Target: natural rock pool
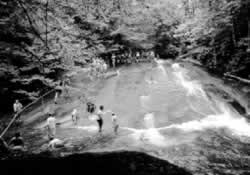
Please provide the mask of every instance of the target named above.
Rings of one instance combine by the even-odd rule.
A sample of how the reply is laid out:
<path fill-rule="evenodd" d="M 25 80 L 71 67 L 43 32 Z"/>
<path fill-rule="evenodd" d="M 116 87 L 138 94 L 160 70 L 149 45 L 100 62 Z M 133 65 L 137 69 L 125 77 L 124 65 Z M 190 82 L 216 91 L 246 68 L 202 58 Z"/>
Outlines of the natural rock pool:
<path fill-rule="evenodd" d="M 239 174 L 250 171 L 250 125 L 247 120 L 242 116 L 227 102 L 228 98 L 235 99 L 234 94 L 230 94 L 228 87 L 224 87 L 219 80 L 210 76 L 205 72 L 193 66 L 185 66 L 177 63 L 158 61 L 157 64 L 140 64 L 128 67 L 122 67 L 119 71 L 119 75 L 108 79 L 99 79 L 92 82 L 80 81 L 86 75 L 80 74 L 76 76 L 75 82 L 81 90 L 86 92 L 98 106 L 101 105 L 117 114 L 120 127 L 117 137 L 113 133 L 110 113 L 104 116 L 104 132 L 101 136 L 97 132 L 97 123 L 89 118 L 84 105 L 81 105 L 77 98 L 70 103 L 61 105 L 57 110 L 57 119 L 61 124 L 57 130 L 57 136 L 66 141 L 72 146 L 71 149 L 61 150 L 65 154 L 77 152 L 97 152 L 123 150 L 138 151 L 147 153 L 185 168 L 195 174 Z M 39 122 L 32 121 L 32 129 L 28 129 L 25 134 L 25 138 L 29 138 L 28 144 L 33 151 L 42 148 L 47 139 L 44 130 L 45 121 Z M 76 107 L 79 109 L 81 119 L 78 126 L 74 126 L 71 120 L 70 114 L 71 110 Z M 27 119 L 26 126 L 29 126 L 32 116 L 27 114 Z M 245 107 L 244 101 L 239 101 L 240 105 Z M 37 137 L 31 137 L 35 133 L 39 133 Z M 228 97 L 226 100 L 222 94 L 226 94 Z"/>

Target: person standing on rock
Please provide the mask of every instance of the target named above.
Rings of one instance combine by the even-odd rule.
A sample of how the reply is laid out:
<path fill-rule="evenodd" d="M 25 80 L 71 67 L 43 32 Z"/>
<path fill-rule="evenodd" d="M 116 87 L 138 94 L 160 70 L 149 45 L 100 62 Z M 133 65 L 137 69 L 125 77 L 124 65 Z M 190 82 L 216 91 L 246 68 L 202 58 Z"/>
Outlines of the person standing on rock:
<path fill-rule="evenodd" d="M 92 63 L 90 66 L 90 68 L 89 75 L 88 75 L 91 81 L 93 80 L 95 76 L 95 70 L 96 72 L 95 67 Z"/>
<path fill-rule="evenodd" d="M 62 89 L 61 97 L 62 96 L 65 98 L 69 97 L 69 93 L 70 79 L 68 75 L 67 74 L 61 82 L 60 85 Z"/>
<path fill-rule="evenodd" d="M 111 112 L 110 110 L 106 111 L 104 111 L 104 106 L 101 105 L 99 108 L 98 112 L 97 113 L 97 121 L 99 129 L 99 133 L 102 133 L 103 121 L 103 117 L 106 113 Z"/>
<path fill-rule="evenodd" d="M 102 132 L 103 120 L 103 115 L 105 114 L 104 111 L 104 107 L 102 106 L 101 105 L 97 113 L 97 120 L 99 131 L 100 134 Z"/>
<path fill-rule="evenodd" d="M 13 103 L 13 107 L 15 115 L 17 115 L 16 119 L 17 119 L 18 122 L 21 122 L 20 117 L 21 116 L 20 113 L 22 111 L 23 105 L 18 101 L 20 100 L 16 100 L 14 104 Z"/>
<path fill-rule="evenodd" d="M 138 51 L 136 54 L 136 63 L 138 63 L 140 59 L 140 53 Z"/>
<path fill-rule="evenodd" d="M 49 116 L 47 120 L 47 124 L 48 138 L 50 139 L 55 137 L 56 131 L 56 121 L 55 117 L 51 114 L 49 114 Z"/>
<path fill-rule="evenodd" d="M 114 54 L 113 53 L 111 58 L 112 60 L 112 67 L 115 68 L 116 66 L 116 58 Z"/>
<path fill-rule="evenodd" d="M 107 63 L 104 62 L 103 66 L 103 70 L 104 72 L 102 73 L 106 73 L 108 68 L 108 67 Z"/>

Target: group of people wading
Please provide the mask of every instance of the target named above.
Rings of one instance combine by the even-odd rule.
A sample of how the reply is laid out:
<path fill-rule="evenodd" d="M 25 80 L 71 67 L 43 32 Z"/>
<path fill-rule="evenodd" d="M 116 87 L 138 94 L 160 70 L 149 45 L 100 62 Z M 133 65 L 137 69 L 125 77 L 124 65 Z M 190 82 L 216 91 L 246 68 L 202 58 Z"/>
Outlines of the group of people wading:
<path fill-rule="evenodd" d="M 111 115 L 112 126 L 114 134 L 117 135 L 118 133 L 119 124 L 118 123 L 118 119 L 116 114 L 110 110 L 105 111 L 103 105 L 99 106 L 97 110 L 96 108 L 97 108 L 95 104 L 91 102 L 84 96 L 83 97 L 83 101 L 79 98 L 82 102 L 86 103 L 86 111 L 88 112 L 89 116 L 89 120 L 96 120 L 98 127 L 98 132 L 101 134 L 103 130 L 104 121 L 103 118 L 106 114 L 110 113 Z M 55 115 L 54 115 L 50 113 L 47 119 L 46 127 L 47 129 L 47 133 L 49 141 L 48 147 L 52 149 L 64 146 L 64 142 L 56 137 L 56 132 L 57 124 L 56 120 Z M 79 117 L 80 114 L 77 108 L 74 108 L 70 114 L 71 119 L 73 125 L 79 125 L 80 115 Z M 55 92 L 54 102 L 56 106 L 58 103 L 58 98 L 64 94 L 65 94 L 65 88 L 61 88 L 64 90 L 60 91 Z M 68 85 L 70 83 L 68 83 L 63 82 L 62 85 L 63 87 Z M 98 63 L 97 59 L 93 64 L 100 64 L 101 61 Z M 102 72 L 101 68 L 99 71 L 101 71 L 98 73 L 104 73 L 105 71 Z M 105 69 L 105 64 L 104 67 Z"/>
<path fill-rule="evenodd" d="M 99 108 L 96 113 L 95 107 L 96 108 L 94 104 L 92 103 L 88 103 L 87 106 L 88 104 L 87 110 L 90 114 L 95 117 L 98 124 L 98 128 L 99 128 L 98 130 L 100 134 L 102 132 L 103 122 L 103 116 L 108 113 L 111 113 L 111 118 L 113 130 L 115 134 L 117 134 L 119 126 L 117 117 L 115 113 L 114 113 L 110 110 L 105 111 L 103 105 L 99 106 Z"/>
<path fill-rule="evenodd" d="M 111 113 L 111 118 L 113 131 L 115 135 L 117 135 L 119 126 L 118 121 L 117 115 L 110 110 L 105 111 L 103 105 L 99 106 L 98 110 L 97 108 L 96 110 L 96 105 L 91 102 L 87 102 L 86 105 L 86 110 L 89 115 L 89 119 L 93 117 L 95 121 L 96 120 L 98 127 L 98 132 L 101 134 L 103 130 L 104 121 L 103 117 L 108 113 Z M 49 112 L 46 122 L 46 127 L 47 135 L 49 140 L 48 144 L 48 148 L 54 150 L 52 149 L 63 147 L 65 146 L 65 142 L 57 138 L 56 139 L 57 122 L 54 114 L 50 113 Z M 27 150 L 25 146 L 24 141 L 22 137 L 20 132 L 17 132 L 12 139 L 11 139 L 8 144 L 3 138 L 0 138 L 0 152 L 2 151 L 6 152 L 15 151 L 23 151 Z M 17 99 L 13 105 L 14 111 L 17 116 L 18 122 L 20 122 L 20 113 L 23 108 L 23 105 Z M 71 114 L 72 124 L 74 125 L 78 125 L 79 123 L 79 118 L 80 120 L 78 109 L 74 108 Z M 63 93 L 58 91 L 55 93 L 55 97 L 54 102 L 56 106 L 58 103 L 58 99 Z"/>
<path fill-rule="evenodd" d="M 88 102 L 87 104 L 86 102 L 87 109 L 86 109 L 89 115 L 89 119 L 91 118 L 95 120 L 96 120 L 98 127 L 98 132 L 101 134 L 103 130 L 104 120 L 103 118 L 105 114 L 110 113 L 111 113 L 111 118 L 113 131 L 116 136 L 118 133 L 118 129 L 119 127 L 117 115 L 110 110 L 105 111 L 103 105 L 99 106 L 98 110 L 96 110 L 96 105 L 90 102 Z M 48 135 L 49 142 L 48 147 L 52 149 L 62 147 L 64 146 L 64 142 L 56 137 L 56 126 L 57 124 L 55 116 L 51 114 L 50 113 L 48 119 L 47 117 L 47 122 L 46 126 Z M 79 123 L 79 119 L 80 119 L 78 110 L 76 108 L 72 110 L 71 116 L 72 124 L 74 125 L 78 125 Z"/>

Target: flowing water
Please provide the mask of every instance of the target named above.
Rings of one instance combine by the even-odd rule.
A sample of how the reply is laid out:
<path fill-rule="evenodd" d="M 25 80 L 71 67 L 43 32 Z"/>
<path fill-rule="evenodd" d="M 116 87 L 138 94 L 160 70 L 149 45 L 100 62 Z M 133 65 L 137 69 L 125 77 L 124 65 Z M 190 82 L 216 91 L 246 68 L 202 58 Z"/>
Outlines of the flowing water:
<path fill-rule="evenodd" d="M 119 149 L 138 150 L 146 152 L 186 168 L 195 174 L 238 174 L 250 171 L 250 125 L 246 119 L 238 114 L 232 107 L 220 98 L 210 92 L 204 90 L 203 84 L 197 79 L 193 79 L 189 74 L 190 70 L 184 68 L 177 63 L 172 64 L 158 61 L 157 65 L 147 64 L 123 68 L 119 71 L 119 75 L 101 82 L 103 86 L 99 89 L 99 93 L 94 97 L 97 105 L 104 105 L 106 109 L 111 109 L 118 117 L 120 128 L 118 136 L 114 137 L 103 144 L 93 143 L 90 149 L 104 149 L 115 150 Z M 87 135 L 92 136 L 97 129 L 93 120 L 88 120 L 86 116 L 80 125 L 76 127 L 69 122 L 62 126 L 60 130 L 61 137 L 66 138 L 70 131 L 72 135 L 83 138 Z M 112 128 L 110 115 L 104 115 L 104 131 L 107 135 L 112 134 Z M 74 130 L 65 130 L 70 128 Z"/>

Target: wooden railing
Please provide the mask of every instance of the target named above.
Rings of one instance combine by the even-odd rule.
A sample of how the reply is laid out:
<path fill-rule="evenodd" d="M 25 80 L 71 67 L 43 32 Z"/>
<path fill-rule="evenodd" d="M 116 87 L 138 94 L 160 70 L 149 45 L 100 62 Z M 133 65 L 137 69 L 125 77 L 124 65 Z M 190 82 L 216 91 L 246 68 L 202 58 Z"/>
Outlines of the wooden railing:
<path fill-rule="evenodd" d="M 41 96 L 37 99 L 26 106 L 20 111 L 18 113 L 14 114 L 11 120 L 8 124 L 6 128 L 3 131 L 0 136 L 1 137 L 3 137 L 10 128 L 16 119 L 17 119 L 18 115 L 20 115 L 26 110 L 33 105 L 39 102 L 40 101 L 42 101 L 42 105 L 45 105 L 43 104 L 44 98 L 44 97 L 49 95 L 49 94 L 53 93 L 58 89 L 53 89 L 49 91 Z"/>

